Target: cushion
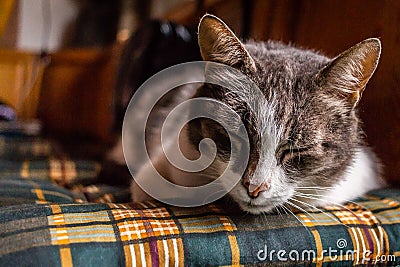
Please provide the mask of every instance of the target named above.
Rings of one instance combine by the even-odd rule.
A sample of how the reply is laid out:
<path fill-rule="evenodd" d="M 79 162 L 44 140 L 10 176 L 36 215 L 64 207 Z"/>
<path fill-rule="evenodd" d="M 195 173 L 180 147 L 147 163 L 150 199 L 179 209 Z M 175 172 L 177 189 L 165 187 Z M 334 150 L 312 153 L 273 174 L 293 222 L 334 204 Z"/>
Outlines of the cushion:
<path fill-rule="evenodd" d="M 342 206 L 338 205 L 327 206 L 322 209 L 303 212 L 252 215 L 242 212 L 227 198 L 202 207 L 184 208 L 171 206 L 155 201 L 139 203 L 122 203 L 129 201 L 129 190 L 95 183 L 100 168 L 97 162 L 54 157 L 51 151 L 37 159 L 27 150 L 27 157 L 21 154 L 22 159 L 2 157 L 0 163 L 0 266 L 34 266 L 38 265 L 61 266 L 225 266 L 246 265 L 349 266 L 382 262 L 388 266 L 400 265 L 400 190 L 392 188 L 377 190 Z M 20 142 L 6 140 L 8 145 Z"/>

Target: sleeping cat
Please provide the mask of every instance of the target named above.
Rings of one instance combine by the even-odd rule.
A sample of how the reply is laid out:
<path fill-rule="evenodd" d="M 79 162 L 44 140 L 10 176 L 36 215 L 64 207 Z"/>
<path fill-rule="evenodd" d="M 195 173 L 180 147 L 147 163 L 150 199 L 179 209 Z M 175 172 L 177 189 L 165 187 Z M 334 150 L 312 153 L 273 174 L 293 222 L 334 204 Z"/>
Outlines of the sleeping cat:
<path fill-rule="evenodd" d="M 231 30 L 217 17 L 206 14 L 200 21 L 198 35 L 200 50 L 203 60 L 217 62 L 233 67 L 248 76 L 260 89 L 266 98 L 256 98 L 250 95 L 239 98 L 235 93 L 226 88 L 208 85 L 177 88 L 153 113 L 152 122 L 148 128 L 150 135 L 146 140 L 153 162 L 139 162 L 135 171 L 138 177 L 145 177 L 150 174 L 149 168 L 152 163 L 164 178 L 177 184 L 188 186 L 194 186 L 210 182 L 205 179 L 200 183 L 198 177 L 218 178 L 227 166 L 228 156 L 232 141 L 218 123 L 208 119 L 201 118 L 190 121 L 182 130 L 179 141 L 184 155 L 188 158 L 195 159 L 200 155 L 199 146 L 201 139 L 210 138 L 216 142 L 217 154 L 210 168 L 200 174 L 188 173 L 178 169 L 168 162 L 165 155 L 159 151 L 159 128 L 166 115 L 176 104 L 190 98 L 205 97 L 212 98 L 227 104 L 240 115 L 249 136 L 250 155 L 246 170 L 241 179 L 229 193 L 230 197 L 245 211 L 255 214 L 271 211 L 278 207 L 298 208 L 340 203 L 357 197 L 368 191 L 383 186 L 384 182 L 380 176 L 378 160 L 369 147 L 365 144 L 357 112 L 357 106 L 367 83 L 376 69 L 380 57 L 381 47 L 379 39 L 368 39 L 354 46 L 333 59 L 328 58 L 313 51 L 301 49 L 277 42 L 253 42 L 241 43 Z M 133 181 L 131 187 L 133 201 L 141 201 L 151 198 Z M 111 159 L 123 164 L 122 146 L 120 141 L 111 154 Z M 248 109 L 249 104 L 261 107 L 256 114 Z M 135 143 L 129 147 L 130 153 L 135 153 Z M 217 109 L 214 113 L 223 116 Z"/>

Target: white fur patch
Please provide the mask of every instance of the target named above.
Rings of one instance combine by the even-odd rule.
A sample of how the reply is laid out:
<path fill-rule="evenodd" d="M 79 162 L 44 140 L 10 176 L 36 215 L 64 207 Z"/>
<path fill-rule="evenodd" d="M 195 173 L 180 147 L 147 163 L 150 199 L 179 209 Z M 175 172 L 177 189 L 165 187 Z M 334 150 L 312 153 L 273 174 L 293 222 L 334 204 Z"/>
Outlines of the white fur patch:
<path fill-rule="evenodd" d="M 376 160 L 374 155 L 370 152 L 368 148 L 362 147 L 356 152 L 353 164 L 349 166 L 346 172 L 345 177 L 342 182 L 338 184 L 331 190 L 327 192 L 326 196 L 330 201 L 338 203 L 342 203 L 356 198 L 368 192 L 369 191 L 383 187 L 386 183 L 384 181 L 377 171 L 376 164 Z M 331 203 L 321 203 L 322 205 Z"/>

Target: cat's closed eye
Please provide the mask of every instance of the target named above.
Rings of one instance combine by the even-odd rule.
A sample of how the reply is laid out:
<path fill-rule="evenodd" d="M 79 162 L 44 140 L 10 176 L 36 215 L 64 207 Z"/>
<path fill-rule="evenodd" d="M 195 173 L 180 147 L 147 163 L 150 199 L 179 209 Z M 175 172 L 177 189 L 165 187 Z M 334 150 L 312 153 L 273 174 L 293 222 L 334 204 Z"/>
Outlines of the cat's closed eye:
<path fill-rule="evenodd" d="M 284 166 L 289 166 L 294 167 L 294 165 L 300 165 L 303 161 L 304 155 L 308 152 L 313 148 L 308 146 L 302 147 L 296 147 L 290 144 L 285 144 L 278 147 L 278 148 L 276 152 L 277 161 L 279 165 Z"/>

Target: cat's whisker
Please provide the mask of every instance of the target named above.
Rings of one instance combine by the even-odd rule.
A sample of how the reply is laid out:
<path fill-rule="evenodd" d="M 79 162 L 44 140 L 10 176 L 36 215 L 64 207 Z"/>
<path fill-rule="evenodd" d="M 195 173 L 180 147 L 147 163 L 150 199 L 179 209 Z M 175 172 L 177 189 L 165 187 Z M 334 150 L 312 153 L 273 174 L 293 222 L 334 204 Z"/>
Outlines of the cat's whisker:
<path fill-rule="evenodd" d="M 313 199 L 328 198 L 327 196 L 318 194 L 313 194 L 307 193 L 297 192 L 295 193 L 301 194 L 307 196 L 311 196 L 316 198 Z M 346 203 L 350 203 L 360 207 L 364 209 L 369 209 L 365 207 L 364 206 L 357 202 L 355 202 L 349 199 L 344 199 L 343 197 L 342 201 Z M 335 202 L 331 200 L 329 201 L 334 204 L 339 206 L 344 207 L 344 206 L 339 203 Z"/>
<path fill-rule="evenodd" d="M 331 200 L 323 199 L 320 198 L 325 196 L 316 197 L 304 195 L 305 194 L 294 194 L 296 195 L 303 198 L 306 198 L 320 201 L 327 202 L 346 210 L 349 212 L 358 219 L 359 219 L 359 216 L 351 210 L 345 206 Z M 361 205 L 355 204 L 359 206 Z"/>
<path fill-rule="evenodd" d="M 299 210 L 313 218 L 316 222 L 318 220 L 310 213 L 304 209 L 300 207 L 289 200 L 293 200 L 295 199 L 291 198 L 285 203 L 287 203 L 293 207 Z"/>
<path fill-rule="evenodd" d="M 269 218 L 266 213 L 262 212 L 264 213 L 261 213 L 262 216 L 266 223 L 267 222 L 268 224 L 268 218 Z"/>
<path fill-rule="evenodd" d="M 329 191 L 334 190 L 334 187 L 327 187 L 312 186 L 308 187 L 296 187 L 297 192 L 299 193 L 303 193 L 307 194 L 312 193 L 314 192 L 318 194 L 325 193 Z"/>
<path fill-rule="evenodd" d="M 320 209 L 317 207 L 308 203 L 301 201 L 300 200 L 291 198 L 292 201 L 295 201 L 301 204 L 312 208 L 322 213 L 330 218 L 334 221 L 337 222 L 339 222 L 342 223 L 338 220 L 339 219 L 331 214 L 325 212 L 321 209 Z"/>
<path fill-rule="evenodd" d="M 279 209 L 279 205 L 274 208 L 281 217 L 282 217 L 282 215 Z"/>
<path fill-rule="evenodd" d="M 335 187 L 327 187 L 317 186 L 301 187 L 299 186 L 295 188 L 300 189 L 308 189 L 312 190 L 313 189 L 326 190 L 330 190 L 334 188 Z"/>
<path fill-rule="evenodd" d="M 283 210 L 283 213 L 284 211 L 286 215 L 288 215 L 287 211 L 284 206 L 284 204 L 280 204 L 277 206 Z"/>
<path fill-rule="evenodd" d="M 284 209 L 282 204 L 280 204 L 276 206 L 275 209 L 278 213 L 282 219 L 282 220 L 286 219 L 285 220 L 288 218 L 284 217 L 284 215 L 288 215 L 287 211 Z"/>
<path fill-rule="evenodd" d="M 303 223 L 297 216 L 297 215 L 290 210 L 291 209 L 285 206 L 283 204 L 282 207 L 283 208 L 288 212 L 302 225 L 306 228 L 307 228 Z M 287 202 L 286 202 L 286 203 L 290 204 Z"/>
<path fill-rule="evenodd" d="M 280 205 L 277 206 L 273 209 L 276 210 L 280 217 L 283 218 L 283 217 L 279 209 Z"/>

